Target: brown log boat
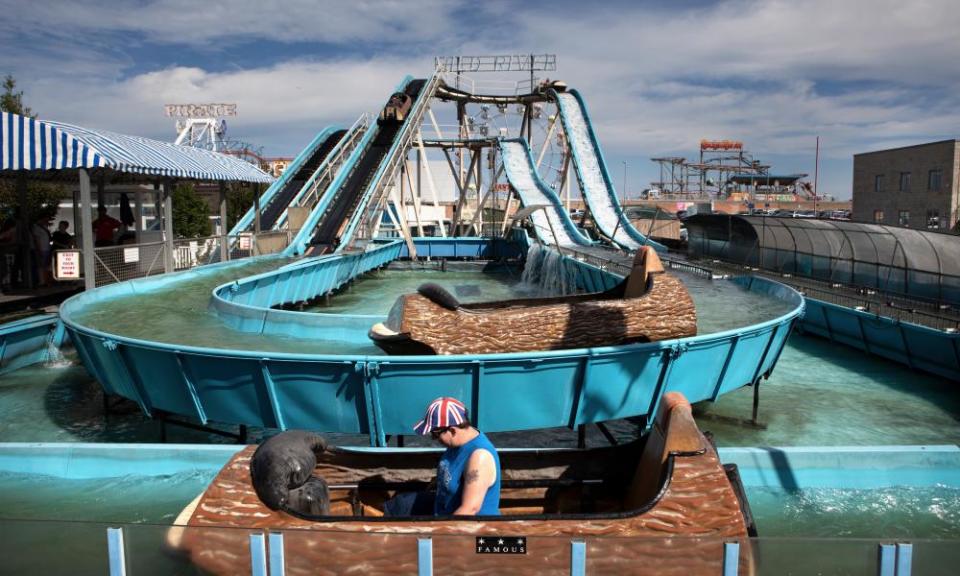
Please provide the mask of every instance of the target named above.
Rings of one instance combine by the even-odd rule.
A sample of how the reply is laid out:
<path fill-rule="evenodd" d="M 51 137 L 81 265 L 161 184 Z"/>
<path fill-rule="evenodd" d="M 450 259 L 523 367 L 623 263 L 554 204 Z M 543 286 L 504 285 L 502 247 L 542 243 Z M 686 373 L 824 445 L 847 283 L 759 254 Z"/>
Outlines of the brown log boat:
<path fill-rule="evenodd" d="M 171 545 L 206 573 L 225 574 L 244 572 L 250 568 L 249 532 L 283 531 L 286 574 L 404 574 L 417 573 L 417 539 L 430 537 L 436 573 L 527 574 L 570 572 L 571 540 L 586 540 L 588 573 L 635 573 L 692 576 L 722 573 L 723 541 L 741 541 L 740 574 L 753 574 L 753 561 L 748 544 L 753 524 L 734 468 L 723 467 L 712 444 L 698 429 L 686 400 L 678 393 L 666 394 L 653 424 L 640 441 L 590 450 L 501 450 L 501 516 L 454 517 L 385 517 L 383 502 L 399 491 L 425 487 L 434 476 L 438 453 L 406 449 L 386 450 L 318 449 L 311 481 L 323 477 L 330 496 L 322 514 L 309 519 L 297 511 L 272 510 L 259 499 L 250 472 L 255 446 L 240 450 L 224 467 L 205 492 L 183 514 L 186 527 L 171 528 Z M 502 541 L 506 548 L 500 553 L 490 553 L 490 543 Z"/>
<path fill-rule="evenodd" d="M 389 354 L 399 355 L 468 354 L 519 352 L 607 346 L 656 341 L 696 335 L 696 313 L 693 301 L 682 282 L 665 272 L 656 251 L 649 247 L 642 247 L 635 256 L 631 273 L 621 284 L 605 292 L 568 296 L 463 304 L 441 287 L 434 284 L 424 284 L 416 293 L 401 296 L 390 311 L 387 321 L 373 326 L 368 334 L 374 343 Z"/>

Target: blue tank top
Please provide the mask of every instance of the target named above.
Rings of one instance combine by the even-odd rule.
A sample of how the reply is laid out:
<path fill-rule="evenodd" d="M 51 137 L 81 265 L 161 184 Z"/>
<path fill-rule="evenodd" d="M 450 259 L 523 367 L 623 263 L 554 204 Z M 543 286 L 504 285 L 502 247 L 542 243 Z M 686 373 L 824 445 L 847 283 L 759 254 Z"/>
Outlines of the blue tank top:
<path fill-rule="evenodd" d="M 437 470 L 437 493 L 434 509 L 436 515 L 451 515 L 462 504 L 462 479 L 464 470 L 471 455 L 478 449 L 485 449 L 493 456 L 496 476 L 495 481 L 487 491 L 478 515 L 499 515 L 499 506 L 501 478 L 499 458 L 495 448 L 486 436 L 481 432 L 477 437 L 460 447 L 447 449 L 441 458 Z"/>

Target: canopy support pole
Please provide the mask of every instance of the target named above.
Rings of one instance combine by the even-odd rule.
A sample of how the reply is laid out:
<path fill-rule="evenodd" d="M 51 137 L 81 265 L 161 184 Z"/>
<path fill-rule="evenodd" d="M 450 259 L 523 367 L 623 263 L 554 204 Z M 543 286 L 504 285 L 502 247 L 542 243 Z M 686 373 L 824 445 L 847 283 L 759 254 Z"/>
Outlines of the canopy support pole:
<path fill-rule="evenodd" d="M 137 186 L 135 193 L 135 210 L 136 218 L 134 227 L 135 231 L 136 243 L 140 244 L 142 241 L 141 237 L 142 233 L 143 213 L 143 187 Z"/>
<path fill-rule="evenodd" d="M 224 262 L 228 260 L 229 249 L 228 244 L 227 204 L 226 187 L 226 183 L 222 180 L 218 182 L 219 186 L 219 204 L 220 226 L 220 261 Z"/>
<path fill-rule="evenodd" d="M 164 229 L 165 254 L 164 261 L 165 273 L 173 272 L 175 267 L 174 262 L 173 224 L 172 217 L 172 195 L 171 184 L 169 180 L 163 180 L 161 187 L 162 193 Z"/>
<path fill-rule="evenodd" d="M 17 204 L 20 208 L 17 224 L 17 234 L 16 241 L 21 264 L 20 270 L 23 287 L 30 289 L 35 288 L 34 273 L 35 269 L 39 268 L 37 261 L 39 256 L 35 251 L 35 244 L 32 231 L 36 214 L 28 214 L 27 209 L 28 205 L 27 182 L 26 175 L 22 173 L 17 175 L 16 186 Z"/>
<path fill-rule="evenodd" d="M 91 184 L 88 172 L 84 169 L 79 169 L 81 230 L 81 239 L 83 258 L 83 269 L 85 286 L 85 290 L 91 290 L 96 287 L 95 268 L 94 236 L 92 222 L 92 205 Z"/>

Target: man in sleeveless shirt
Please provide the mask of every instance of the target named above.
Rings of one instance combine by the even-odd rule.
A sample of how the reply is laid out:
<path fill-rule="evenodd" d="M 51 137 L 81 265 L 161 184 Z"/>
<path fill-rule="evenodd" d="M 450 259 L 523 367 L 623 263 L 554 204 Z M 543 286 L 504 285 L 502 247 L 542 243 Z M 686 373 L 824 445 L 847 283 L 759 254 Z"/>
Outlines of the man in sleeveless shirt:
<path fill-rule="evenodd" d="M 452 515 L 499 515 L 500 486 L 501 482 L 499 457 L 493 445 L 484 434 L 471 425 L 466 407 L 456 398 L 442 397 L 433 401 L 427 409 L 424 419 L 415 426 L 413 430 L 422 435 L 429 435 L 446 447 L 437 468 L 437 491 L 434 503 L 434 514 L 439 516 Z"/>
<path fill-rule="evenodd" d="M 431 402 L 424 417 L 414 428 L 417 433 L 425 436 L 429 435 L 447 448 L 437 466 L 437 492 L 435 497 L 427 492 L 412 492 L 398 495 L 385 503 L 387 516 L 418 516 L 432 513 L 437 516 L 488 516 L 500 514 L 500 458 L 485 434 L 472 426 L 465 405 L 455 398 L 443 397 Z"/>

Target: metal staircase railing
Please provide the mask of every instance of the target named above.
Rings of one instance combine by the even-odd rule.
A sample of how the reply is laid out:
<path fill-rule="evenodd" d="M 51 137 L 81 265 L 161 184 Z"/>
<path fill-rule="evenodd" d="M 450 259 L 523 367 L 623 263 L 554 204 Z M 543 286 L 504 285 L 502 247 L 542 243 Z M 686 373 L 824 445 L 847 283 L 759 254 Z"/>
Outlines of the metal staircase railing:
<path fill-rule="evenodd" d="M 345 234 L 349 240 L 347 250 L 362 250 L 372 238 L 380 211 L 387 197 L 387 192 L 394 182 L 406 158 L 406 153 L 410 148 L 439 85 L 441 81 L 441 75 L 436 71 L 424 85 L 417 99 L 416 105 L 410 112 L 387 158 L 381 164 L 378 176 L 365 196 Z M 415 250 L 410 239 L 406 238 L 408 249 L 415 255 Z"/>

